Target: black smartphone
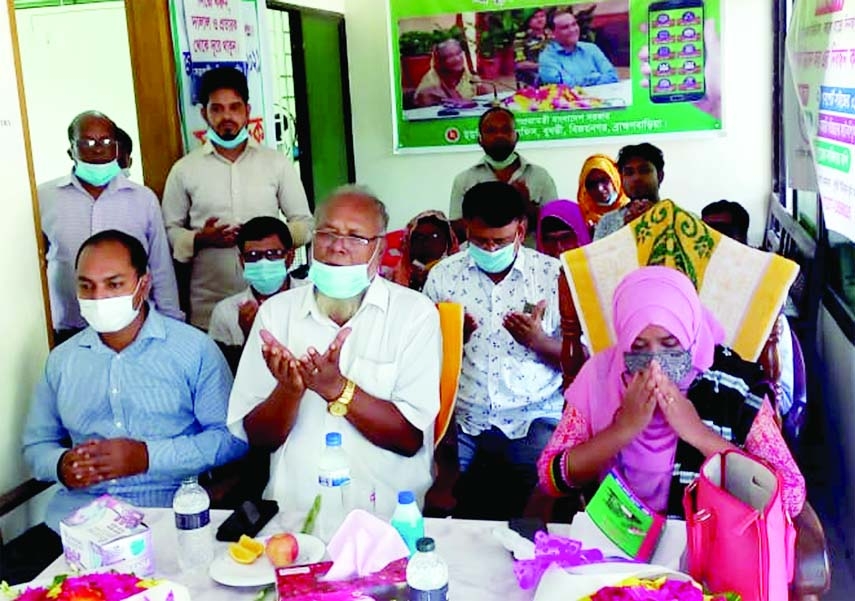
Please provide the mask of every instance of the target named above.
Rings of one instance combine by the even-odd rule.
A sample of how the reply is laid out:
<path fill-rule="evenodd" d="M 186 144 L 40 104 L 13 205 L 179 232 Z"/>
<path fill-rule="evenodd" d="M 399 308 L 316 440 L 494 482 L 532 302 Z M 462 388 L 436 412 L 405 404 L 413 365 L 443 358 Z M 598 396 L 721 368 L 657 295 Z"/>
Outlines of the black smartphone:
<path fill-rule="evenodd" d="M 655 103 L 667 103 L 697 101 L 706 95 L 705 66 L 704 25 L 704 0 L 664 0 L 651 3 L 648 9 L 649 58 L 651 71 L 649 88 L 651 101 Z"/>
<path fill-rule="evenodd" d="M 270 500 L 246 500 L 220 525 L 216 535 L 217 540 L 225 542 L 237 542 L 242 534 L 253 537 L 277 514 L 279 509 L 276 501 Z"/>
<path fill-rule="evenodd" d="M 524 538 L 534 542 L 535 534 L 539 531 L 549 532 L 546 524 L 541 518 L 527 517 L 521 517 L 519 518 L 513 518 L 509 520 L 509 528 L 517 533 Z"/>

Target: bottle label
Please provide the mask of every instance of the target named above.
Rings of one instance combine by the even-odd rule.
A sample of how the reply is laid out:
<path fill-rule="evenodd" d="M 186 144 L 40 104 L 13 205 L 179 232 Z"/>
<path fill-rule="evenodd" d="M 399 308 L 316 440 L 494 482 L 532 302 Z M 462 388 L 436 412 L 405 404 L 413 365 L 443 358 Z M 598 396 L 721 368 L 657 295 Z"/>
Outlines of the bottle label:
<path fill-rule="evenodd" d="M 193 530 L 207 526 L 210 522 L 209 510 L 205 509 L 204 511 L 193 514 L 189 514 L 175 513 L 175 520 L 176 528 L 180 530 Z"/>
<path fill-rule="evenodd" d="M 318 481 L 321 486 L 332 487 L 342 486 L 350 483 L 350 476 L 349 469 L 340 469 L 338 470 L 334 470 L 322 472 L 318 477 Z"/>
<path fill-rule="evenodd" d="M 411 587 L 408 587 L 408 601 L 447 601 L 448 586 L 447 584 L 438 589 L 428 590 L 422 590 Z"/>

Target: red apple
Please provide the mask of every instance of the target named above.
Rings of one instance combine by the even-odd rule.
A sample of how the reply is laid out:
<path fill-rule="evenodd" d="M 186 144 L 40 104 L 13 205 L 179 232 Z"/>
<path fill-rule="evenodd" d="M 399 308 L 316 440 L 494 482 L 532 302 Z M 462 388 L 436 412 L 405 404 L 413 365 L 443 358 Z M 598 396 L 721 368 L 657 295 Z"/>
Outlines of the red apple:
<path fill-rule="evenodd" d="M 296 537 L 289 533 L 281 533 L 270 537 L 266 543 L 265 552 L 270 562 L 276 567 L 286 567 L 294 563 L 299 553 L 299 546 Z"/>

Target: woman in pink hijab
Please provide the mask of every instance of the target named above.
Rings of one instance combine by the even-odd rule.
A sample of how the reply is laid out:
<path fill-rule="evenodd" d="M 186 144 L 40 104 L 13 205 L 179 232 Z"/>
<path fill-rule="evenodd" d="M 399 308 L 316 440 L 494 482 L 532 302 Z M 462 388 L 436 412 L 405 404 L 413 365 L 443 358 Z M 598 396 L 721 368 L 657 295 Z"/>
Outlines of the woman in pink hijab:
<path fill-rule="evenodd" d="M 805 482 L 777 427 L 760 366 L 742 360 L 731 350 L 720 345 L 725 333 L 713 316 L 703 307 L 690 280 L 682 272 L 666 267 L 643 267 L 623 278 L 613 297 L 613 318 L 617 344 L 589 358 L 565 393 L 566 405 L 562 420 L 538 461 L 540 486 L 555 497 L 602 478 L 614 468 L 641 500 L 660 513 L 682 518 L 682 489 L 693 479 L 707 456 L 735 446 L 766 460 L 779 471 L 785 484 L 784 503 L 792 516 L 799 514 L 805 499 Z"/>
<path fill-rule="evenodd" d="M 577 203 L 567 200 L 555 200 L 543 205 L 539 212 L 536 236 L 536 247 L 538 251 L 556 258 L 564 252 L 591 243 L 591 236 L 582 214 L 580 207 Z"/>

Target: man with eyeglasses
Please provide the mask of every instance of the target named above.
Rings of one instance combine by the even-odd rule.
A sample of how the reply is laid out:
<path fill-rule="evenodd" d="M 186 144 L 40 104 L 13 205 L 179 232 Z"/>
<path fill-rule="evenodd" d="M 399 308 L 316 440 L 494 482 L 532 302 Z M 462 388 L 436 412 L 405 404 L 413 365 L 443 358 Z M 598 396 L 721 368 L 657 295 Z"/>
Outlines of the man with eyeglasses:
<path fill-rule="evenodd" d="M 37 190 L 41 221 L 41 229 L 46 243 L 47 275 L 51 314 L 56 343 L 62 342 L 86 326 L 77 302 L 74 260 L 82 243 L 93 234 L 113 228 L 132 235 L 142 243 L 150 258 L 153 300 L 158 312 L 183 321 L 184 315 L 179 306 L 177 286 L 168 242 L 158 199 L 151 189 L 128 180 L 122 173 L 118 162 L 117 127 L 109 118 L 97 111 L 88 111 L 75 116 L 68 128 L 69 156 L 75 164 L 70 174 L 40 185 Z"/>
<path fill-rule="evenodd" d="M 377 276 L 388 219 L 384 204 L 365 189 L 348 187 L 337 190 L 318 210 L 313 246 L 314 260 L 309 272 L 310 285 L 269 298 L 260 308 L 244 349 L 229 403 L 228 425 L 235 435 L 272 452 L 269 481 L 264 497 L 278 500 L 281 510 L 308 512 L 317 493 L 318 461 L 327 432 L 341 432 L 342 444 L 350 460 L 354 505 L 389 519 L 396 505 L 398 490 L 413 490 L 420 504 L 431 483 L 434 420 L 438 411 L 441 344 L 438 313 L 427 297 Z"/>
<path fill-rule="evenodd" d="M 300 246 L 309 241 L 312 224 L 307 198 L 298 174 L 287 156 L 280 152 L 260 145 L 249 133 L 250 109 L 246 76 L 232 67 L 213 68 L 202 75 L 198 96 L 203 117 L 208 126 L 205 143 L 175 163 L 168 176 L 163 197 L 163 213 L 175 260 L 190 267 L 189 312 L 190 322 L 201 329 L 208 330 L 212 310 L 219 301 L 244 289 L 245 283 L 235 242 L 242 223 L 254 217 L 265 215 L 275 217 L 282 213 L 286 218 L 295 246 Z"/>
<path fill-rule="evenodd" d="M 272 296 L 288 289 L 292 284 L 292 274 L 288 271 L 294 260 L 294 247 L 290 232 L 284 222 L 274 217 L 256 217 L 245 223 L 240 230 L 236 240 L 245 281 L 248 285 L 246 289 L 219 302 L 213 310 L 208 335 L 218 343 L 234 372 L 258 310 L 261 305 Z"/>
<path fill-rule="evenodd" d="M 461 475 L 455 490 L 457 501 L 454 517 L 504 520 L 520 516 L 537 482 L 536 462 L 541 451 L 550 438 L 561 415 L 563 404 L 560 353 L 558 291 L 559 261 L 521 245 L 527 232 L 525 200 L 514 186 L 501 182 L 482 182 L 469 189 L 463 198 L 462 213 L 468 234 L 469 248 L 440 262 L 430 272 L 423 292 L 433 301 L 456 301 L 464 305 L 464 355 L 455 412 L 458 436 L 458 461 Z"/>

